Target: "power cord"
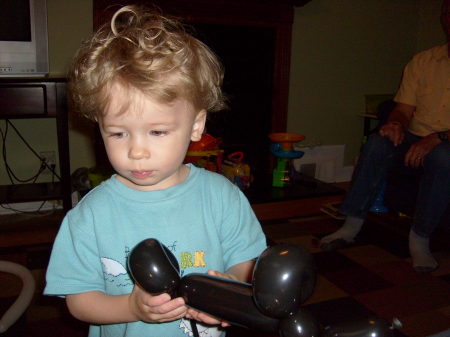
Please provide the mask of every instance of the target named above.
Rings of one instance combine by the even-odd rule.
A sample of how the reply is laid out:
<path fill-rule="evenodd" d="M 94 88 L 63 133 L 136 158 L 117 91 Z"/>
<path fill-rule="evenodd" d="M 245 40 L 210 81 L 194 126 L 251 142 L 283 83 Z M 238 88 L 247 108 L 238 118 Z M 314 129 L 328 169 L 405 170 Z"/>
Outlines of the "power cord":
<path fill-rule="evenodd" d="M 8 132 L 8 125 L 10 124 L 6 124 L 5 132 L 2 132 L 4 131 L 0 129 L 0 131 L 2 139 L 2 154 L 4 165 L 10 181 L 13 184 L 15 184 L 15 181 L 24 183 L 32 181 L 34 183 L 45 168 L 42 167 L 42 160 L 41 162 L 40 169 L 39 167 L 38 172 L 31 177 L 30 178 L 22 179 L 16 176 L 10 167 L 7 161 L 7 157 L 6 140 Z"/>
<path fill-rule="evenodd" d="M 36 183 L 38 177 L 48 168 L 52 173 L 52 182 L 54 182 L 55 175 L 59 180 L 61 180 L 60 176 L 55 172 L 56 164 L 49 165 L 29 144 L 10 120 L 6 119 L 5 122 L 5 132 L 0 127 L 0 133 L 2 141 L 2 157 L 7 174 L 10 181 L 13 186 L 16 182 L 25 183 Z M 40 161 L 40 166 L 38 170 L 34 175 L 29 178 L 22 179 L 17 176 L 13 171 L 9 165 L 7 158 L 7 151 L 6 144 L 9 128 L 10 125 L 19 137 L 28 148 Z M 0 204 L 0 207 L 4 209 L 10 210 L 16 213 L 27 214 L 35 214 L 44 215 L 40 212 L 46 201 L 43 201 L 36 210 L 32 211 L 24 211 L 13 208 L 6 204 Z M 55 210 L 53 209 L 50 213 L 51 213 Z"/>
<path fill-rule="evenodd" d="M 199 334 L 197 327 L 196 321 L 193 319 L 190 320 L 191 327 L 193 334 L 194 337 L 200 337 Z"/>
<path fill-rule="evenodd" d="M 19 182 L 28 182 L 32 181 L 34 183 L 37 179 L 40 174 L 47 168 L 53 173 L 51 174 L 59 179 L 57 180 L 61 180 L 61 177 L 56 173 L 55 169 L 56 165 L 49 165 L 31 146 L 25 139 L 20 132 L 9 119 L 5 119 L 6 125 L 5 132 L 0 129 L 1 134 L 3 142 L 2 151 L 3 157 L 3 161 L 9 177 L 12 184 L 15 184 L 14 179 Z M 41 163 L 40 167 L 37 173 L 31 177 L 27 179 L 21 179 L 16 176 L 10 167 L 7 161 L 7 154 L 6 143 L 8 131 L 8 126 L 11 126 L 22 141 L 33 154 L 38 158 Z"/>

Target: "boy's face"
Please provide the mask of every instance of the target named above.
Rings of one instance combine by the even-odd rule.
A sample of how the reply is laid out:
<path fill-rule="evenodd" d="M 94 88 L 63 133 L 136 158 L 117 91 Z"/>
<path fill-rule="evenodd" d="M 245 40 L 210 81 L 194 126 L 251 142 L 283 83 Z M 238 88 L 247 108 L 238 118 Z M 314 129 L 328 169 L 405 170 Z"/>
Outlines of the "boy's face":
<path fill-rule="evenodd" d="M 113 85 L 110 102 L 105 114 L 99 121 L 100 129 L 110 163 L 118 174 L 117 178 L 126 185 L 135 189 L 145 191 L 166 189 L 183 181 L 188 173 L 188 168 L 182 164 L 190 141 L 198 141 L 204 129 L 206 114 L 205 110 L 197 113 L 187 100 L 180 99 L 168 104 L 160 103 L 136 90 L 125 90 L 119 85 Z"/>

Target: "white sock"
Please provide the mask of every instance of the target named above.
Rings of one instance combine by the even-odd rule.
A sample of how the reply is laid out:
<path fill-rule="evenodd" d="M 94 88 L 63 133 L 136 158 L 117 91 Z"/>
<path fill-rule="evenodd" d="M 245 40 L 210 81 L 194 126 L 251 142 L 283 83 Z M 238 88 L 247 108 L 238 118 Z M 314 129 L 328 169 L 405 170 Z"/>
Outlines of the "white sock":
<path fill-rule="evenodd" d="M 413 263 L 414 268 L 415 267 L 436 268 L 438 265 L 437 261 L 435 260 L 430 251 L 429 244 L 429 238 L 425 238 L 418 235 L 412 230 L 410 230 L 409 237 L 409 248 Z"/>
<path fill-rule="evenodd" d="M 342 239 L 348 242 L 353 242 L 354 238 L 359 232 L 361 229 L 365 219 L 360 218 L 351 216 L 347 216 L 343 225 L 340 229 L 330 235 L 326 236 L 321 239 L 321 244 L 328 243 L 336 239 Z"/>

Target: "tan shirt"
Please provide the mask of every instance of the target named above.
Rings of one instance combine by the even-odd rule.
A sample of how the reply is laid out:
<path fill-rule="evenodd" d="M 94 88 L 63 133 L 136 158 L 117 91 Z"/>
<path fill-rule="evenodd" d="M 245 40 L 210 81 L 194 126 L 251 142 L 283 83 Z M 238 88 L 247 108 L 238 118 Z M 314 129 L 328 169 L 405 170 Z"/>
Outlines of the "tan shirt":
<path fill-rule="evenodd" d="M 450 61 L 447 44 L 435 47 L 419 53 L 413 57 L 404 70 L 402 82 L 396 95 L 394 101 L 417 107 L 409 126 L 409 131 L 414 134 L 420 136 L 426 136 L 431 133 L 450 130 Z"/>

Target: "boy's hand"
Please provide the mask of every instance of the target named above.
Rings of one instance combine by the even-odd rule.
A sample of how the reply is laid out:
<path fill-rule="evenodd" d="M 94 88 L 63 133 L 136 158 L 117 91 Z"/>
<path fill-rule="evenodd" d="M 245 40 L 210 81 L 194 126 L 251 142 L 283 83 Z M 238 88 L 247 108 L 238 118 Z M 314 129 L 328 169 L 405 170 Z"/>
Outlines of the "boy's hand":
<path fill-rule="evenodd" d="M 197 311 L 197 310 L 190 308 L 189 308 L 186 315 L 186 318 L 190 319 L 194 319 L 209 325 L 219 325 L 223 327 L 227 327 L 231 325 L 228 322 L 220 320 L 205 313 Z M 221 273 L 217 271 L 212 270 L 208 270 L 208 274 L 214 276 L 223 277 L 221 278 L 226 278 L 237 281 L 238 279 L 234 275 Z"/>
<path fill-rule="evenodd" d="M 171 299 L 169 294 L 165 293 L 154 296 L 146 292 L 138 286 L 136 284 L 129 298 L 130 311 L 136 316 L 137 320 L 148 322 L 166 322 L 179 319 L 185 316 L 188 310 L 188 309 L 185 305 L 184 300 L 180 297 Z"/>

